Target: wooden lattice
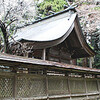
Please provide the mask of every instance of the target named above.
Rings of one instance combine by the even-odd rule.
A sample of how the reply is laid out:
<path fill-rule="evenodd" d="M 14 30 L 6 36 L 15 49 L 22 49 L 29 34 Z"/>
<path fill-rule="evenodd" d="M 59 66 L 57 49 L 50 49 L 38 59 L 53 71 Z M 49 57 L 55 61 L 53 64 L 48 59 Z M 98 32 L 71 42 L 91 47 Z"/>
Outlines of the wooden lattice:
<path fill-rule="evenodd" d="M 68 84 L 67 79 L 66 77 L 56 76 L 49 76 L 48 79 L 48 87 L 49 95 L 63 95 L 68 94 L 68 85 L 67 82 Z"/>
<path fill-rule="evenodd" d="M 13 97 L 13 85 L 14 87 L 13 82 L 13 77 L 9 77 L 5 76 L 7 77 L 0 77 L 0 98 Z"/>
<path fill-rule="evenodd" d="M 95 96 L 99 96 L 98 92 L 100 91 L 100 80 L 89 78 L 91 79 L 85 78 L 75 78 L 63 76 L 49 75 L 43 75 L 25 74 L 13 74 L 13 75 L 9 73 L 10 74 L 6 74 L 0 75 L 0 100 L 47 100 L 48 97 L 49 99 L 50 100 L 69 100 L 69 96 L 72 95 L 74 96 L 70 97 L 73 99 L 71 100 L 77 100 L 78 97 L 78 100 L 86 100 L 87 98 L 88 93 L 98 93 L 94 95 L 91 94 L 91 96 L 98 98 Z M 75 97 L 76 94 L 80 96 Z M 37 99 L 40 98 L 42 99 Z M 68 98 L 67 96 L 68 94 Z M 55 98 L 56 97 L 58 98 Z"/>
<path fill-rule="evenodd" d="M 86 92 L 85 88 L 83 87 L 85 87 L 85 83 L 84 79 L 80 78 L 71 78 L 69 81 L 70 86 L 70 90 L 72 94 L 78 93 L 76 94 L 85 93 Z"/>
<path fill-rule="evenodd" d="M 17 78 L 17 97 L 26 97 L 41 96 L 45 96 L 46 94 L 46 87 L 45 78 L 44 77 L 40 78 L 35 77 L 31 76 L 33 77 L 28 76 L 30 77 L 24 76 L 25 77 L 21 76 L 23 77 L 20 76 L 18 77 Z"/>
<path fill-rule="evenodd" d="M 97 82 L 97 81 L 92 79 L 88 79 L 86 80 L 87 88 L 88 93 L 94 92 L 94 93 L 98 91 Z"/>

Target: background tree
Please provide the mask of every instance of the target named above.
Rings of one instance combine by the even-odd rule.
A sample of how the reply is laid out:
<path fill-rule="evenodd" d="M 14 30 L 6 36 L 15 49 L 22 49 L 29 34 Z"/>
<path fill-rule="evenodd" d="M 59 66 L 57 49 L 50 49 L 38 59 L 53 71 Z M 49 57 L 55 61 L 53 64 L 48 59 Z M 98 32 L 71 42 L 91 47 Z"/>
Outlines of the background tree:
<path fill-rule="evenodd" d="M 37 6 L 38 14 L 36 14 L 40 17 L 42 17 L 42 18 L 55 13 L 63 10 L 68 7 L 68 2 L 67 4 L 66 0 L 44 0 L 43 2 L 38 4 Z M 37 18 L 38 20 L 38 17 Z"/>
<path fill-rule="evenodd" d="M 92 46 L 93 46 L 96 53 L 95 57 L 94 58 L 94 67 L 99 68 L 100 68 L 100 30 L 98 31 L 93 34 L 92 33 L 91 40 Z"/>
<path fill-rule="evenodd" d="M 80 0 L 81 3 L 80 4 L 78 7 L 77 9 L 76 7 L 79 17 L 80 17 L 80 21 L 83 32 L 84 37 L 86 38 L 87 42 L 93 50 L 97 53 L 94 58 L 94 61 L 92 60 L 94 62 L 93 67 L 97 67 L 96 68 L 100 66 L 100 23 L 99 25 L 100 21 L 100 0 L 90 0 L 86 1 L 88 0 L 83 1 L 85 0 Z M 78 0 L 74 0 L 77 1 L 78 3 Z"/>
<path fill-rule="evenodd" d="M 12 39 L 11 35 L 15 33 L 17 28 L 22 26 L 26 26 L 24 25 L 29 24 L 33 22 L 34 21 L 34 17 L 36 13 L 35 12 L 35 2 L 32 0 L 31 2 L 29 1 L 27 2 L 23 0 L 2 0 L 0 3 L 0 33 L 1 37 L 0 35 L 2 41 L 0 42 L 3 43 L 4 43 L 4 47 L 3 51 L 7 53 L 9 52 L 9 41 L 8 41 L 11 37 Z"/>

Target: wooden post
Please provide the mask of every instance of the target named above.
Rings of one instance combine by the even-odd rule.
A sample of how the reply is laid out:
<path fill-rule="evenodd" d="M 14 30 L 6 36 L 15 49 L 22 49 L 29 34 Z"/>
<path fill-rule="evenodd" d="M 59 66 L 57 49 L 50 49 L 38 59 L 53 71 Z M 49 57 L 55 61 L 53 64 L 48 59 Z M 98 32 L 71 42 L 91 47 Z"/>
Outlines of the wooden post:
<path fill-rule="evenodd" d="M 17 71 L 17 67 L 15 65 L 15 69 L 14 67 L 12 71 L 14 74 L 13 80 L 14 78 L 13 83 L 13 97 L 16 98 L 17 96 L 17 73 L 16 75 Z"/>
<path fill-rule="evenodd" d="M 67 78 L 68 90 L 70 95 L 70 99 L 68 100 L 72 100 L 71 93 L 70 83 L 69 76 L 67 76 Z"/>
<path fill-rule="evenodd" d="M 98 92 L 100 92 L 99 85 L 98 78 L 97 80 L 97 86 Z"/>
<path fill-rule="evenodd" d="M 71 59 L 71 64 L 73 65 L 77 65 L 77 59 L 73 59 L 72 61 Z"/>
<path fill-rule="evenodd" d="M 49 100 L 48 88 L 48 78 L 46 74 L 46 85 L 47 91 L 46 89 L 47 95 L 47 100 Z"/>
<path fill-rule="evenodd" d="M 13 91 L 13 97 L 16 98 L 17 96 L 17 76 L 15 74 L 14 78 Z"/>
<path fill-rule="evenodd" d="M 46 92 L 47 100 L 49 100 L 49 96 L 48 89 L 48 81 L 47 70 L 44 70 L 44 74 L 46 77 Z"/>
<path fill-rule="evenodd" d="M 49 56 L 50 48 L 47 48 L 46 51 L 46 59 L 49 60 Z"/>
<path fill-rule="evenodd" d="M 0 51 L 1 49 L 1 34 L 0 36 Z"/>
<path fill-rule="evenodd" d="M 85 75 L 84 78 L 85 90 L 87 96 L 86 96 L 88 100 L 88 93 L 86 80 Z"/>
<path fill-rule="evenodd" d="M 42 59 L 45 60 L 46 60 L 46 49 L 44 47 L 43 52 Z"/>
<path fill-rule="evenodd" d="M 100 96 L 100 92 L 99 83 L 98 79 L 96 79 L 97 83 L 97 90 L 99 93 L 99 98 Z M 97 77 L 96 76 L 96 78 L 97 78 Z"/>
<path fill-rule="evenodd" d="M 85 67 L 87 67 L 87 58 L 83 58 L 82 62 L 82 66 Z"/>
<path fill-rule="evenodd" d="M 92 58 L 90 56 L 89 61 L 89 67 L 92 68 Z"/>

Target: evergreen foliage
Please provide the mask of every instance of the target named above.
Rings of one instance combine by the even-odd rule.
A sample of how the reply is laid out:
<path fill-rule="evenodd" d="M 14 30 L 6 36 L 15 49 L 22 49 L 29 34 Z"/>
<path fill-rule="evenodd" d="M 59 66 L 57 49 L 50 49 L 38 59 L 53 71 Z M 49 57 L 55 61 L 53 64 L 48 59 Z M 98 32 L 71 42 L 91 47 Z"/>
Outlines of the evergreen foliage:
<path fill-rule="evenodd" d="M 92 39 L 92 44 L 96 53 L 96 55 L 94 59 L 94 67 L 99 68 L 100 68 L 100 44 L 99 46 L 100 42 L 100 37 L 99 33 L 95 33 L 92 37 L 91 41 Z"/>
<path fill-rule="evenodd" d="M 65 5 L 68 5 L 66 1 L 64 0 L 44 0 L 43 2 L 37 5 L 38 9 L 38 15 L 41 15 L 41 17 L 44 17 L 52 14 L 56 12 L 58 12 L 64 10 L 67 6 Z"/>

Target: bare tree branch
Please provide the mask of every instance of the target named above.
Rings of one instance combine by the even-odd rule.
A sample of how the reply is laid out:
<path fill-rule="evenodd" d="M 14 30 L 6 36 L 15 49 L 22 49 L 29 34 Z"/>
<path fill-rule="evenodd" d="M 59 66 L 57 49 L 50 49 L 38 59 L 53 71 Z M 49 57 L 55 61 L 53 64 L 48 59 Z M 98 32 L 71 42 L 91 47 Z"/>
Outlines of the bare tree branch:
<path fill-rule="evenodd" d="M 7 12 L 5 16 L 4 21 L 6 20 L 8 15 L 9 15 L 12 8 L 10 8 Z"/>
<path fill-rule="evenodd" d="M 10 36 L 12 35 L 8 33 L 8 34 L 14 42 L 19 44 L 23 47 L 24 45 L 20 42 L 16 41 L 13 36 Z M 26 52 L 25 48 L 23 48 L 24 50 Z"/>
<path fill-rule="evenodd" d="M 18 20 L 19 19 L 15 19 L 11 21 L 6 27 L 6 28 L 14 22 Z"/>
<path fill-rule="evenodd" d="M 2 27 L 3 23 L 0 19 L 0 29 Z"/>

